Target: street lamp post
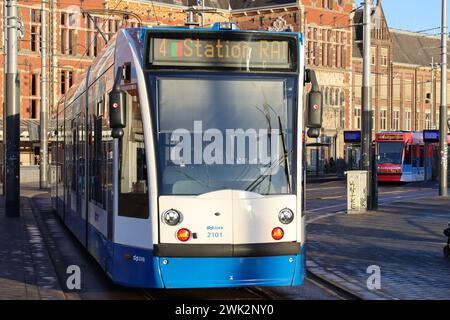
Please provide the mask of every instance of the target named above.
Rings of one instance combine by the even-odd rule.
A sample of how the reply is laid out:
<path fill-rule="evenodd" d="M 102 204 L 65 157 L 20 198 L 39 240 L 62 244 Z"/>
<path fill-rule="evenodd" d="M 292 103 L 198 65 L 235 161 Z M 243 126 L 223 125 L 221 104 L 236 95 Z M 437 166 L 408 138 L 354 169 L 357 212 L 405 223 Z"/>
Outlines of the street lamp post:
<path fill-rule="evenodd" d="M 447 121 L 447 20 L 447 0 L 442 0 L 442 21 L 441 44 L 441 87 L 440 119 L 440 141 L 441 161 L 439 191 L 439 196 L 447 196 L 448 174 L 447 170 L 448 168 L 448 153 L 447 136 L 448 132 Z"/>

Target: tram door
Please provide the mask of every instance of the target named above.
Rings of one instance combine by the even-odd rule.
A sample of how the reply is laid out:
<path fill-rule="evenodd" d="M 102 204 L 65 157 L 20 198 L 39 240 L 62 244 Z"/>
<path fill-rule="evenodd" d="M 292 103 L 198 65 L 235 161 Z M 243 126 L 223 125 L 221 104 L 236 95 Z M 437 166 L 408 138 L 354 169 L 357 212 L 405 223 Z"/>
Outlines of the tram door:
<path fill-rule="evenodd" d="M 65 204 L 64 213 L 64 220 L 71 215 L 73 187 L 73 183 L 74 175 L 73 171 L 74 163 L 74 154 L 73 137 L 73 132 L 72 128 L 74 124 L 74 120 L 67 120 L 65 128 L 65 153 L 64 151 L 65 159 L 65 181 L 64 200 Z"/>

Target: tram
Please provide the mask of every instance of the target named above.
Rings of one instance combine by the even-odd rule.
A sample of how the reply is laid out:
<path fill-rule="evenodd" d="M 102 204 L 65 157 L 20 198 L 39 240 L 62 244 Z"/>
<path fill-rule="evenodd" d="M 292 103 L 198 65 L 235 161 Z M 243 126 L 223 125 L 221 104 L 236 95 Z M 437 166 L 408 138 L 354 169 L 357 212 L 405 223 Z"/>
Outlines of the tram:
<path fill-rule="evenodd" d="M 423 136 L 423 132 L 388 132 L 384 133 L 380 133 L 376 135 L 377 153 L 379 155 L 378 162 L 378 181 L 383 182 L 407 182 L 424 181 L 425 175 L 430 179 L 432 175 L 433 165 L 433 155 L 435 154 L 436 144 L 425 144 Z"/>
<path fill-rule="evenodd" d="M 123 29 L 111 40 L 86 72 L 60 101 L 51 119 L 54 135 L 51 147 L 51 168 L 55 176 L 51 186 L 52 204 L 56 212 L 114 283 L 125 286 L 151 288 L 187 288 L 261 286 L 301 286 L 305 275 L 304 158 L 304 131 L 309 127 L 308 136 L 316 137 L 322 122 L 322 97 L 313 71 L 304 70 L 304 37 L 300 33 L 239 30 L 233 23 L 219 23 L 209 29 L 175 28 L 139 28 Z M 304 87 L 309 81 L 312 87 L 305 103 L 303 97 Z"/>

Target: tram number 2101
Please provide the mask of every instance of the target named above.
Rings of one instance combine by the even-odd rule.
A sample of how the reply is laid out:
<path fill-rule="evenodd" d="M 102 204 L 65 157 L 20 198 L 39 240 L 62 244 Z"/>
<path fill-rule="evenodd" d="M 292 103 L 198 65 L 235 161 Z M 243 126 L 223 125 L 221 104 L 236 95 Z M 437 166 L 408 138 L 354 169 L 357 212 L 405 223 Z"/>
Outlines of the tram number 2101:
<path fill-rule="evenodd" d="M 223 233 L 221 232 L 208 232 L 207 235 L 208 238 L 221 238 L 223 237 Z"/>

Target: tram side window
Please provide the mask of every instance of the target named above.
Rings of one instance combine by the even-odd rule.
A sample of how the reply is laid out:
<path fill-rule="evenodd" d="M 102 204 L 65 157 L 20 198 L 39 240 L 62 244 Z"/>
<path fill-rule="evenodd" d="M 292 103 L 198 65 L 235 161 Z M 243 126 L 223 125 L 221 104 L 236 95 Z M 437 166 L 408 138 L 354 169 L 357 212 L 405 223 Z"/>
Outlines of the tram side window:
<path fill-rule="evenodd" d="M 417 145 L 414 145 L 412 148 L 413 152 L 412 150 L 412 163 L 413 167 L 417 167 Z"/>
<path fill-rule="evenodd" d="M 91 152 L 92 162 L 91 166 L 92 170 L 91 177 L 91 200 L 95 201 L 99 206 L 105 209 L 104 193 L 102 189 L 103 183 L 103 172 L 107 169 L 103 167 L 104 158 L 105 156 L 102 143 L 102 136 L 103 116 L 104 102 L 103 98 L 96 103 L 96 109 L 95 113 L 92 117 L 93 128 L 92 133 Z"/>
<path fill-rule="evenodd" d="M 405 155 L 404 164 L 407 165 L 411 164 L 411 147 L 410 145 L 406 145 L 405 151 Z"/>
<path fill-rule="evenodd" d="M 122 216 L 145 219 L 149 218 L 148 190 L 146 156 L 144 141 L 144 133 L 140 109 L 139 98 L 135 92 L 127 95 L 128 105 L 130 106 L 127 110 L 127 126 L 124 130 L 124 135 L 121 141 L 120 164 L 120 178 L 119 215 Z"/>
<path fill-rule="evenodd" d="M 72 120 L 71 126 L 72 130 L 72 139 L 71 143 L 72 151 L 72 156 L 71 161 L 72 159 L 71 168 L 71 189 L 76 192 L 77 175 L 76 177 L 77 171 L 76 165 L 77 155 L 76 149 L 77 147 L 77 129 L 76 120 Z"/>

